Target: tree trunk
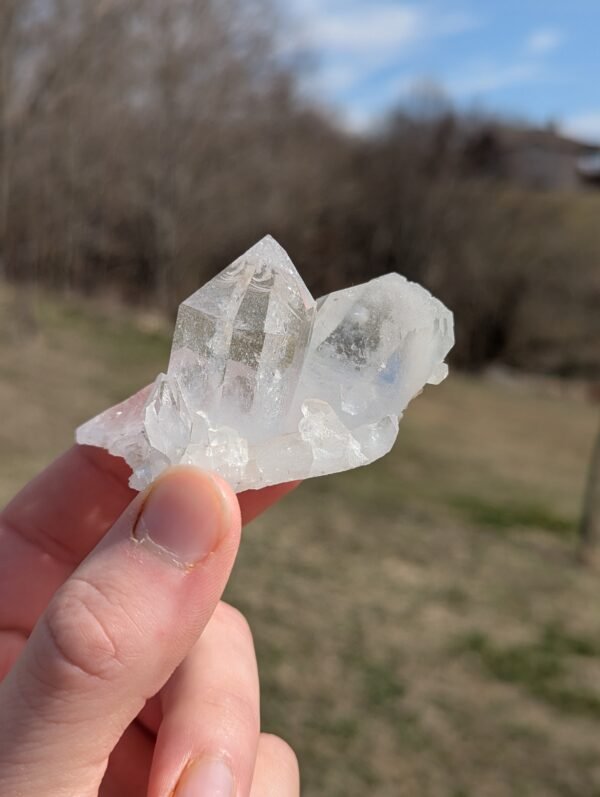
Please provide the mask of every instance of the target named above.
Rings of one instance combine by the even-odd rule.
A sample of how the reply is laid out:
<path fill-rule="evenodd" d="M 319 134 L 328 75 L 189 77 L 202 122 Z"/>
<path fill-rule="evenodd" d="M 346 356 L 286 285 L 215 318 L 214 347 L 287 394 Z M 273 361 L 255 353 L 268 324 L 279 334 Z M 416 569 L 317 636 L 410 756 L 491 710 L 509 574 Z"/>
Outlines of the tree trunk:
<path fill-rule="evenodd" d="M 8 251 L 8 222 L 11 188 L 11 175 L 12 147 L 11 132 L 9 124 L 9 104 L 12 73 L 14 9 L 8 8 L 6 12 L 6 17 L 3 21 L 2 40 L 2 49 L 0 53 L 0 277 L 4 275 L 7 265 Z"/>
<path fill-rule="evenodd" d="M 600 428 L 599 428 L 592 454 L 589 470 L 580 529 L 580 548 L 581 558 L 584 563 L 600 567 Z"/>

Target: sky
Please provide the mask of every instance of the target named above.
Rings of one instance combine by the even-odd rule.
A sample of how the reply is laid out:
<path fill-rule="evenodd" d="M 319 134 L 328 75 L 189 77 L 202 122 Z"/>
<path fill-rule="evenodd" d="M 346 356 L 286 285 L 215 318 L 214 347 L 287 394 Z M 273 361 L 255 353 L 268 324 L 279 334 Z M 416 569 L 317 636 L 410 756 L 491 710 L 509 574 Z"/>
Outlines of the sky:
<path fill-rule="evenodd" d="M 503 113 L 542 124 L 553 122 L 570 134 L 600 143 L 600 0 L 367 0 L 287 0 L 286 6 L 293 11 L 298 42 L 293 46 L 314 54 L 314 65 L 306 76 L 306 91 L 333 106 L 348 127 L 358 130 L 368 129 L 389 109 L 407 99 L 419 84 L 438 84 L 458 107 Z"/>

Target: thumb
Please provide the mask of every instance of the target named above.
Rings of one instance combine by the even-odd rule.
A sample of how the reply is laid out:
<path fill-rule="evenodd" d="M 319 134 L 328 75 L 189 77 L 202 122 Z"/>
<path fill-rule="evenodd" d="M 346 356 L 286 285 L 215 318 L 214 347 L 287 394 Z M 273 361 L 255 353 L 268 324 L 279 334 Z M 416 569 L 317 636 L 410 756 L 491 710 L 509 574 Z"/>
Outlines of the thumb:
<path fill-rule="evenodd" d="M 239 543 L 240 523 L 238 502 L 229 487 L 216 477 L 192 468 L 177 468 L 170 471 L 131 504 L 106 537 L 57 592 L 35 628 L 19 660 L 0 687 L 0 794 L 37 795 L 96 795 L 112 748 L 149 698 L 159 690 L 193 646 L 213 612 L 227 582 Z"/>

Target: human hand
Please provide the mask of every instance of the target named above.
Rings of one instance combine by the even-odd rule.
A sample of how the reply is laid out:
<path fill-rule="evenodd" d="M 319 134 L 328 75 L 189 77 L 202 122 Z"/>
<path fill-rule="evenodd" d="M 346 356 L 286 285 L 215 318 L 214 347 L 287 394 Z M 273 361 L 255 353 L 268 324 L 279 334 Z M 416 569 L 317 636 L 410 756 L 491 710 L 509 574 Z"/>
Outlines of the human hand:
<path fill-rule="evenodd" d="M 139 497 L 127 485 L 127 467 L 102 450 L 75 446 L 35 479 L 0 513 L 0 795 L 15 797 L 235 797 L 297 797 L 299 789 L 296 759 L 288 746 L 278 738 L 260 734 L 258 680 L 252 638 L 245 620 L 236 610 L 220 602 L 239 544 L 241 523 L 259 514 L 294 485 L 285 485 L 240 495 L 239 502 L 224 481 L 192 468 L 174 468 Z"/>

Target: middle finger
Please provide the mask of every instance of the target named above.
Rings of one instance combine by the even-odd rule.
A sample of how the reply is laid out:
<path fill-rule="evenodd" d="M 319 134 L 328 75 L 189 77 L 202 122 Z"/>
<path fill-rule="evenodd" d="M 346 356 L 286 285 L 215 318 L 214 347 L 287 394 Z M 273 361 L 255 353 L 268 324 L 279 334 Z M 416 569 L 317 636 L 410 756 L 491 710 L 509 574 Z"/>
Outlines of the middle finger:
<path fill-rule="evenodd" d="M 220 603 L 195 648 L 170 680 L 162 694 L 163 717 L 157 739 L 149 786 L 149 797 L 172 793 L 185 772 L 184 781 L 191 794 L 205 794 L 247 796 L 250 792 L 257 751 L 260 728 L 259 687 L 256 659 L 251 633 L 245 620 L 239 612 L 226 604 Z"/>

